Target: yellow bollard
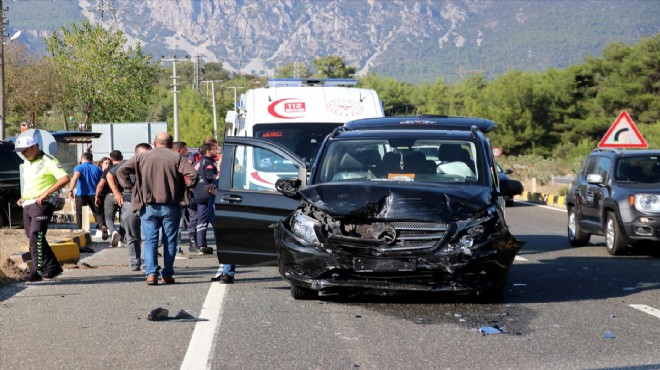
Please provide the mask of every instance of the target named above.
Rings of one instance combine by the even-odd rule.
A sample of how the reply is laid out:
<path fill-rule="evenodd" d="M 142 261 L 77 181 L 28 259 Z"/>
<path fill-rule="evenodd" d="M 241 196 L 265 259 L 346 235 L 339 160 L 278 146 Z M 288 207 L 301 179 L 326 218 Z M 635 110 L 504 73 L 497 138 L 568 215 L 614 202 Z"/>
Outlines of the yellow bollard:
<path fill-rule="evenodd" d="M 77 264 L 80 259 L 80 252 L 78 244 L 71 242 L 66 242 L 62 243 L 57 243 L 49 244 L 60 264 L 68 263 Z"/>

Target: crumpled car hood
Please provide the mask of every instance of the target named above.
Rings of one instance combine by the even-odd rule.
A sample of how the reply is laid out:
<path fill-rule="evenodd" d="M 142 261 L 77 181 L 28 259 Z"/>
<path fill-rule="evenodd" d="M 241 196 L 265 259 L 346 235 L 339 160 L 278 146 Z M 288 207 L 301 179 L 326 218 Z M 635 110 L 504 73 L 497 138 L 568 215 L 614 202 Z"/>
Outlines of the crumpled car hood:
<path fill-rule="evenodd" d="M 471 184 L 467 186 L 457 184 L 445 185 L 439 184 L 427 185 L 413 184 L 409 185 L 398 182 L 394 184 L 382 183 L 353 183 L 329 183 L 310 186 L 300 191 L 303 199 L 323 211 L 336 218 L 347 217 L 386 219 L 400 219 L 448 222 L 464 219 L 472 216 L 495 202 L 491 201 L 492 193 L 488 187 Z"/>

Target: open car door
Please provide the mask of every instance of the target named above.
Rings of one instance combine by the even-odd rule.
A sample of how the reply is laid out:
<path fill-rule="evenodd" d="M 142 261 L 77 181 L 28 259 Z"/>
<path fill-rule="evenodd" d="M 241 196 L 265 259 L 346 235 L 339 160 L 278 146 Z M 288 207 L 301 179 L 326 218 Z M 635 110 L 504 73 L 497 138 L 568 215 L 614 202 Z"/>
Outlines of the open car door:
<path fill-rule="evenodd" d="M 230 263 L 244 265 L 277 265 L 277 253 L 275 249 L 273 229 L 269 226 L 287 217 L 298 206 L 298 201 L 287 197 L 275 189 L 275 181 L 280 178 L 298 178 L 301 182 L 301 188 L 305 186 L 307 173 L 305 163 L 287 148 L 270 140 L 250 137 L 225 137 L 223 148 L 220 174 L 215 202 L 215 221 L 216 243 L 221 263 Z"/>

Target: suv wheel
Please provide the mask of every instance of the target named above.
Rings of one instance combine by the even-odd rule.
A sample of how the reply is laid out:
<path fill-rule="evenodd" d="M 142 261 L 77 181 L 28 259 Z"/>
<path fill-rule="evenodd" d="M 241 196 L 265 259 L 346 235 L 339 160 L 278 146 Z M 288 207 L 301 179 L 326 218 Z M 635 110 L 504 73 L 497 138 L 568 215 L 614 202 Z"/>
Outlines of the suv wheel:
<path fill-rule="evenodd" d="M 583 246 L 587 245 L 590 239 L 590 234 L 586 233 L 582 231 L 576 216 L 574 208 L 569 208 L 568 213 L 568 228 L 567 232 L 568 238 L 570 245 L 574 247 Z"/>
<path fill-rule="evenodd" d="M 305 288 L 304 288 L 291 284 L 291 294 L 294 299 L 299 300 L 309 300 L 316 299 L 318 296 L 318 291 L 313 290 Z"/>
<path fill-rule="evenodd" d="M 627 248 L 627 243 L 625 242 L 625 238 L 622 234 L 620 230 L 619 224 L 617 221 L 616 216 L 612 211 L 607 214 L 606 228 L 605 232 L 607 250 L 610 255 L 622 255 Z"/>

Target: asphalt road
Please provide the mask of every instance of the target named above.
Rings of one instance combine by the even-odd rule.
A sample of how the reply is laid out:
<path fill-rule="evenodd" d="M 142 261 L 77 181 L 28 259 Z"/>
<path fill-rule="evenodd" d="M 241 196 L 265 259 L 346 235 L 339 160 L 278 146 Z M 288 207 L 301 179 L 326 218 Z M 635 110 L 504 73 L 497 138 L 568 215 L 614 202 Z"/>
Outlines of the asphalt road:
<path fill-rule="evenodd" d="M 593 238 L 590 247 L 570 248 L 565 236 L 565 211 L 518 203 L 507 211 L 507 219 L 515 235 L 526 243 L 512 269 L 505 304 L 476 304 L 447 297 L 348 298 L 327 297 L 317 301 L 294 301 L 275 267 L 238 267 L 237 284 L 229 286 L 209 282 L 217 267 L 215 256 L 198 256 L 176 261 L 177 285 L 148 287 L 141 274 L 128 271 L 126 249 L 105 249 L 84 262 L 97 268 L 65 271 L 61 278 L 48 282 L 18 285 L 0 292 L 0 369 L 67 368 L 96 369 L 425 369 L 599 369 L 603 368 L 660 369 L 660 318 L 657 313 L 660 308 L 660 259 L 637 254 L 619 257 L 608 256 L 601 238 Z M 183 308 L 198 320 L 147 321 L 147 314 L 156 307 L 168 308 L 170 318 Z M 502 328 L 504 334 L 482 335 L 478 328 L 485 326 Z"/>

